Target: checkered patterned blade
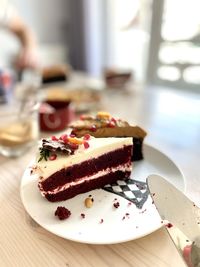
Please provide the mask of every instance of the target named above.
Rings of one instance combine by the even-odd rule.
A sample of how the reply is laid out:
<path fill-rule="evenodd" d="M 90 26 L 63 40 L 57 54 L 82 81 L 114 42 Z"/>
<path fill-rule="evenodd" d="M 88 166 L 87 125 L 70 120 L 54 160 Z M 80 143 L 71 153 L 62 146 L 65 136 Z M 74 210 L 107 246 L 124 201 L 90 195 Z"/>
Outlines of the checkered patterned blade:
<path fill-rule="evenodd" d="M 148 185 L 144 182 L 139 181 L 131 179 L 127 179 L 129 180 L 119 180 L 111 185 L 110 184 L 106 185 L 103 189 L 107 191 L 118 195 L 125 198 L 126 199 L 133 203 L 140 209 L 142 208 L 148 197 L 149 193 L 147 186 Z"/>

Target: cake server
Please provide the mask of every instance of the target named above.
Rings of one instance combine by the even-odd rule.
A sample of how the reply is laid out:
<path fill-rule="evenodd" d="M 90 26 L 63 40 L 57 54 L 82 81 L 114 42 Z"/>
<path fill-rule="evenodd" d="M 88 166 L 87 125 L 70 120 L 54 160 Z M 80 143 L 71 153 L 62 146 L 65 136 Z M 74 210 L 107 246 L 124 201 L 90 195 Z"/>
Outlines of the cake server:
<path fill-rule="evenodd" d="M 150 175 L 147 179 L 147 184 L 152 198 L 154 203 L 169 234 L 177 248 L 180 253 L 189 267 L 200 267 L 200 209 L 179 190 L 165 179 L 160 176 L 156 175 Z"/>

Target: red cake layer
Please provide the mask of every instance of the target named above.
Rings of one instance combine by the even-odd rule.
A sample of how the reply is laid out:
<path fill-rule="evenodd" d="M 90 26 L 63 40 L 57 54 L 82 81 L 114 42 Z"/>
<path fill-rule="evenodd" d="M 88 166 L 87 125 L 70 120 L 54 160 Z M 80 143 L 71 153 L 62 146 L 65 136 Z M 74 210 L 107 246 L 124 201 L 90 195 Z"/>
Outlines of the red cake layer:
<path fill-rule="evenodd" d="M 84 183 L 76 185 L 72 187 L 67 188 L 67 189 L 56 194 L 48 194 L 44 196 L 50 201 L 53 202 L 66 200 L 71 198 L 79 194 L 91 191 L 91 190 L 104 187 L 107 184 L 111 184 L 118 180 L 125 180 L 129 178 L 131 172 L 127 171 L 128 172 L 117 171 L 112 173 L 110 173 L 106 175 L 99 177 L 99 178 L 88 181 L 85 181 Z"/>
<path fill-rule="evenodd" d="M 44 190 L 45 191 L 50 191 L 58 187 L 58 186 L 62 186 L 70 182 L 75 181 L 81 178 L 81 177 L 85 177 L 90 176 L 98 172 L 106 169 L 110 167 L 110 166 L 115 167 L 127 163 L 131 161 L 131 156 L 132 146 L 126 146 L 126 147 L 119 149 L 103 155 L 101 156 L 96 159 L 94 158 L 90 160 L 83 162 L 80 164 L 76 164 L 65 169 L 63 169 L 57 172 L 52 175 L 47 179 L 40 183 L 39 184 L 40 188 Z M 106 183 L 110 183 L 109 179 Z"/>

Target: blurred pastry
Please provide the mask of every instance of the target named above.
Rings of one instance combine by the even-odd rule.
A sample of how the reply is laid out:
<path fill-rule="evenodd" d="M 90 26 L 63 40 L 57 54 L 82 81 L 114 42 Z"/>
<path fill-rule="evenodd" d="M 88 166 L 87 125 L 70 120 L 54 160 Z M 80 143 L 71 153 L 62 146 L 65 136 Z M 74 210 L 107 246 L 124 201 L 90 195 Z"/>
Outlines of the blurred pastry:
<path fill-rule="evenodd" d="M 70 71 L 70 67 L 67 65 L 54 65 L 52 66 L 44 67 L 42 70 L 42 84 L 46 84 L 56 82 L 67 81 L 69 77 Z"/>
<path fill-rule="evenodd" d="M 131 79 L 132 75 L 132 72 L 129 70 L 109 69 L 105 69 L 104 74 L 104 76 L 105 82 L 109 89 L 110 88 L 123 88 L 127 82 Z"/>
<path fill-rule="evenodd" d="M 85 111 L 99 107 L 101 98 L 101 93 L 100 91 L 86 88 L 78 89 L 80 88 L 75 88 L 71 89 L 69 88 L 63 89 L 65 88 L 54 87 L 56 88 L 51 88 L 47 93 L 47 100 L 52 101 L 50 100 L 68 101 L 72 102 L 77 113 L 78 112 L 85 112 Z"/>
<path fill-rule="evenodd" d="M 135 125 L 131 125 L 127 122 L 125 120 L 117 119 L 113 117 L 107 112 L 98 112 L 95 116 L 87 115 L 82 115 L 79 120 L 73 122 L 68 126 L 72 129 L 71 133 L 78 137 L 82 137 L 86 134 L 89 134 L 97 138 L 112 137 L 133 137 L 133 153 L 132 160 L 137 161 L 143 159 L 143 141 L 146 135 L 147 135 L 146 131 L 139 127 Z"/>

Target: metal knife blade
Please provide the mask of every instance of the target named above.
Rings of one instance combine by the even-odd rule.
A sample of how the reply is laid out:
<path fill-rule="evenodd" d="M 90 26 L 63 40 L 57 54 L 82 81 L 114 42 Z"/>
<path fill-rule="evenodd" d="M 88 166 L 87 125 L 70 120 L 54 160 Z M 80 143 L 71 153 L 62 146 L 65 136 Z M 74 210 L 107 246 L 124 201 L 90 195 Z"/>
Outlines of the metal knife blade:
<path fill-rule="evenodd" d="M 165 222 L 166 228 L 171 237 L 179 251 L 184 258 L 185 254 L 184 251 L 186 247 L 191 247 L 191 252 L 189 256 L 185 258 L 186 263 L 190 266 L 200 266 L 200 208 L 197 207 L 194 202 L 193 202 L 174 186 L 165 179 L 160 176 L 156 175 L 150 175 L 147 179 L 147 183 L 151 196 L 158 211 L 161 217 Z"/>

